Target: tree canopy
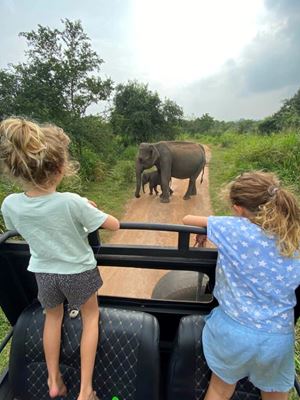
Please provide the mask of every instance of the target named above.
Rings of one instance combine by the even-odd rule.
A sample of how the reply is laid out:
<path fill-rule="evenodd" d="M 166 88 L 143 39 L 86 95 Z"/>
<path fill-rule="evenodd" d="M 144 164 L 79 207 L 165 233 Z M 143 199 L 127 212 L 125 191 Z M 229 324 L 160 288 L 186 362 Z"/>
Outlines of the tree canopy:
<path fill-rule="evenodd" d="M 116 87 L 113 103 L 113 107 L 111 115 L 111 121 L 114 133 L 121 136 L 126 144 L 148 141 L 174 139 L 176 134 L 176 128 L 183 115 L 182 109 L 174 102 L 168 99 L 163 102 L 159 97 L 158 93 L 149 90 L 148 85 L 140 83 L 136 81 L 130 81 L 126 84 L 121 84 Z"/>
<path fill-rule="evenodd" d="M 279 111 L 261 121 L 259 125 L 259 131 L 262 133 L 269 134 L 273 132 L 277 132 L 283 129 L 292 128 L 300 129 L 300 90 L 295 94 L 292 98 L 284 100 L 283 104 Z"/>
<path fill-rule="evenodd" d="M 61 21 L 65 25 L 63 30 L 53 29 L 39 25 L 37 31 L 23 32 L 18 34 L 26 39 L 28 48 L 26 52 L 27 62 L 11 66 L 8 70 L 0 70 L 0 107 L 3 114 L 21 114 L 43 120 L 62 121 L 66 113 L 75 117 L 84 116 L 87 108 L 92 104 L 108 98 L 113 88 L 111 79 L 102 80 L 98 75 L 103 60 L 92 49 L 90 40 L 84 32 L 80 21 L 71 21 L 67 19 Z M 9 98 L 14 100 L 8 102 Z"/>

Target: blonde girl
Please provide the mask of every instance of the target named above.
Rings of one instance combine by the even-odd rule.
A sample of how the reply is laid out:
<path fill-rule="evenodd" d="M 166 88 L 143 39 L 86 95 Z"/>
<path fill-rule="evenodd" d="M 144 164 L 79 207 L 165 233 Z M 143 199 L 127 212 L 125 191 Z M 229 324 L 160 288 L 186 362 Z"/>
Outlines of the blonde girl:
<path fill-rule="evenodd" d="M 212 372 L 211 380 L 204 400 L 223 400 L 230 399 L 234 392 L 237 381 L 246 377 L 261 391 L 263 400 L 287 400 L 289 391 L 294 385 L 294 315 L 293 308 L 296 302 L 295 290 L 300 283 L 300 210 L 297 200 L 291 192 L 283 188 L 275 174 L 257 171 L 240 174 L 228 187 L 228 196 L 234 216 L 207 217 L 188 215 L 183 218 L 183 223 L 207 228 L 207 237 L 218 247 L 218 258 L 214 294 L 220 305 L 214 309 L 207 319 L 202 338 L 205 357 Z"/>
<path fill-rule="evenodd" d="M 7 229 L 16 229 L 29 244 L 31 256 L 28 269 L 35 273 L 38 286 L 38 298 L 46 312 L 43 336 L 43 343 L 48 372 L 49 394 L 51 398 L 67 395 L 67 388 L 60 373 L 59 362 L 62 320 L 64 311 L 63 304 L 67 298 L 71 317 L 81 312 L 83 327 L 81 339 L 81 382 L 78 400 L 96 400 L 97 396 L 92 387 L 92 378 L 98 338 L 98 329 L 99 311 L 97 299 L 97 290 L 101 287 L 102 282 L 93 252 L 88 243 L 87 235 L 101 226 L 106 229 L 115 230 L 119 229 L 119 220 L 97 209 L 94 203 L 76 194 L 57 192 L 56 188 L 64 176 L 76 173 L 74 165 L 69 159 L 68 147 L 70 140 L 63 130 L 53 125 L 42 125 L 20 118 L 9 118 L 0 123 L 0 159 L 2 172 L 23 186 L 25 192 L 9 195 L 4 199 L 1 209 Z"/>

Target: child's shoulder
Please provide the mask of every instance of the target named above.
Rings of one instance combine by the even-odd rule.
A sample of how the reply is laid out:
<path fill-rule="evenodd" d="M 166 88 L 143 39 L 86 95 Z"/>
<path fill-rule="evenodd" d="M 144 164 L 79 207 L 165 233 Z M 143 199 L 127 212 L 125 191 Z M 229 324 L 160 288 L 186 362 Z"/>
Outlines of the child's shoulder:
<path fill-rule="evenodd" d="M 79 194 L 71 192 L 59 192 L 59 195 L 63 198 L 73 200 L 79 200 L 83 198 L 79 195 Z"/>
<path fill-rule="evenodd" d="M 87 199 L 83 197 L 76 193 L 68 192 L 59 192 L 59 194 L 60 200 L 72 206 L 72 205 L 77 206 L 81 206 L 87 203 Z"/>
<path fill-rule="evenodd" d="M 7 204 L 9 204 L 19 200 L 23 195 L 24 197 L 24 193 L 14 193 L 7 195 L 4 199 L 2 203 L 2 207 L 6 205 Z"/>
<path fill-rule="evenodd" d="M 8 201 L 14 199 L 19 198 L 24 196 L 24 192 L 21 192 L 17 193 L 12 193 L 6 196 L 4 200 L 4 201 Z"/>
<path fill-rule="evenodd" d="M 237 216 L 210 216 L 208 217 L 208 221 L 210 224 L 223 225 L 230 225 L 228 226 L 235 225 L 242 225 L 250 223 L 250 221 L 246 218 L 241 217 Z"/>

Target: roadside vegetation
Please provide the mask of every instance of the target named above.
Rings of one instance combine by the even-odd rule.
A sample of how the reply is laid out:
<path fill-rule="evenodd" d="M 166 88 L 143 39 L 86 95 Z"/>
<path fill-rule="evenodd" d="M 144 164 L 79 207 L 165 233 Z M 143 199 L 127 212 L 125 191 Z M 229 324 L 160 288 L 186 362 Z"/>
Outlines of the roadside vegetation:
<path fill-rule="evenodd" d="M 209 145 L 212 153 L 210 164 L 210 188 L 214 214 L 230 213 L 218 195 L 220 187 L 245 170 L 262 169 L 276 172 L 285 184 L 290 186 L 300 198 L 300 90 L 291 98 L 283 101 L 283 105 L 276 113 L 261 120 L 241 119 L 237 121 L 218 121 L 207 113 L 195 118 L 184 117 L 183 109 L 170 99 L 161 99 L 158 93 L 150 90 L 147 84 L 135 81 L 119 84 L 108 78 L 102 79 L 100 73 L 104 60 L 93 51 L 91 43 L 80 22 L 65 19 L 61 30 L 38 25 L 37 31 L 19 33 L 27 41 L 26 61 L 0 69 L 0 120 L 12 115 L 32 119 L 40 123 L 53 123 L 63 128 L 71 137 L 71 157 L 78 161 L 81 167 L 78 176 L 63 181 L 60 190 L 76 192 L 96 202 L 99 208 L 120 218 L 124 212 L 124 206 L 134 192 L 135 174 L 134 161 L 139 143 L 163 140 L 190 140 Z M 0 205 L 6 195 L 21 189 L 0 177 Z M 9 326 L 0 308 L 0 343 L 8 330 Z M 300 376 L 300 327 L 297 332 L 296 362 L 297 372 Z M 87 112 L 91 104 L 95 107 L 105 100 L 106 108 L 91 115 Z M 0 372 L 7 361 L 7 352 L 0 360 Z M 6 229 L 0 215 L 0 233 Z M 110 235 L 105 232 L 104 241 Z"/>

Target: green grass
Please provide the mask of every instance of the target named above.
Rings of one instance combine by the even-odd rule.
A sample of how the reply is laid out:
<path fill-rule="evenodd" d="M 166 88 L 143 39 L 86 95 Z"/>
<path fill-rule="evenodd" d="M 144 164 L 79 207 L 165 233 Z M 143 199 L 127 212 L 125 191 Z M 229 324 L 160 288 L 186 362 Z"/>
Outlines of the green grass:
<path fill-rule="evenodd" d="M 120 184 L 110 179 L 109 181 L 100 183 L 90 183 L 80 194 L 95 202 L 99 209 L 114 216 L 120 220 L 124 214 L 126 203 L 133 197 L 134 193 L 134 184 L 130 183 L 126 186 L 120 186 Z M 100 233 L 101 237 L 104 241 L 108 240 L 112 233 L 108 231 L 101 230 Z"/>
<path fill-rule="evenodd" d="M 10 328 L 11 327 L 4 314 L 0 306 L 0 342 L 1 344 L 3 340 L 7 334 Z M 0 357 L 0 375 L 8 364 L 8 360 L 10 347 L 10 343 L 9 343 L 1 354 Z"/>

